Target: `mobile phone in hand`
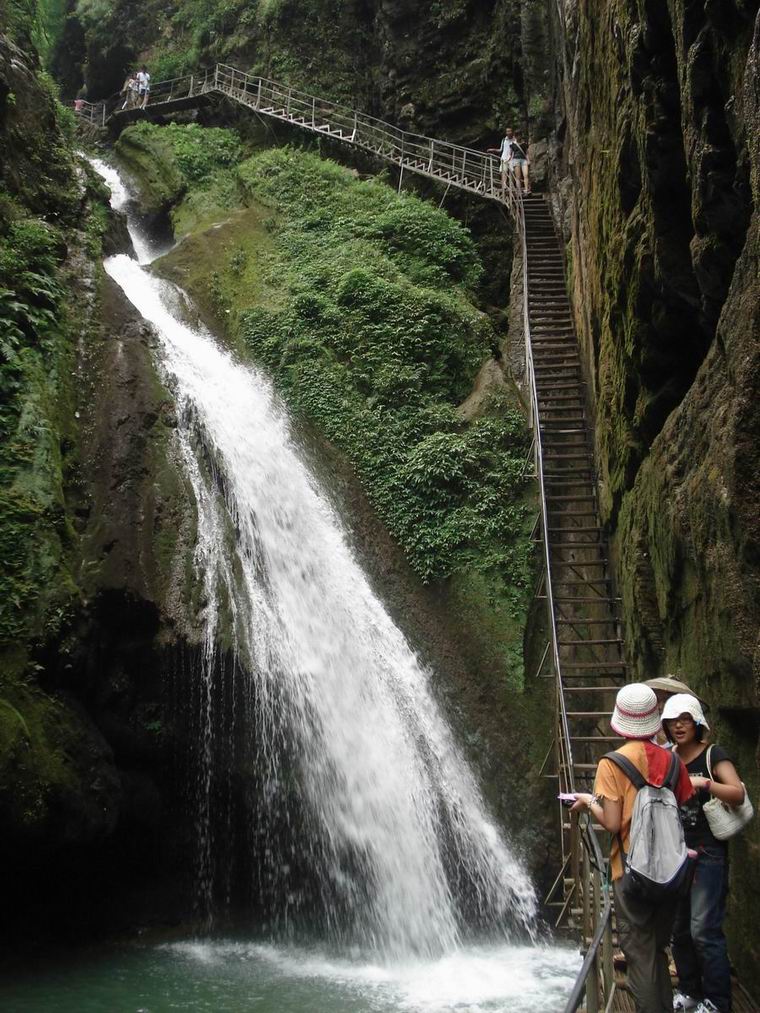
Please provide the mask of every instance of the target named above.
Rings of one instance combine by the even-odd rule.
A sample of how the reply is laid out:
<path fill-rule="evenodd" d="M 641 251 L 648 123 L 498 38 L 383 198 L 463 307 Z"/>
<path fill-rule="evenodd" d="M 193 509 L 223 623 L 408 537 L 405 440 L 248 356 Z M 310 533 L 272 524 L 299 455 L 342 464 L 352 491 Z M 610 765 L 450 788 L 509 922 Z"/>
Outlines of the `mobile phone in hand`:
<path fill-rule="evenodd" d="M 563 806 L 570 807 L 575 803 L 576 799 L 576 795 L 573 793 L 560 793 L 557 797 Z"/>

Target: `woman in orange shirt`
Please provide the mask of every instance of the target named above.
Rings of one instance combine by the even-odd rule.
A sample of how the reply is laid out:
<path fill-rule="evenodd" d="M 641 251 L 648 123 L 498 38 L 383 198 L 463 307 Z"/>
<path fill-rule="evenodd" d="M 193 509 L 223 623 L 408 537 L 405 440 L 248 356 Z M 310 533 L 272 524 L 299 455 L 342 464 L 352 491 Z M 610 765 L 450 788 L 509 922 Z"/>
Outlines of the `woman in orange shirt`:
<path fill-rule="evenodd" d="M 633 907 L 620 888 L 623 872 L 623 854 L 630 838 L 631 820 L 637 789 L 623 771 L 612 762 L 604 758 L 598 764 L 593 794 L 577 793 L 573 810 L 587 810 L 613 837 L 610 857 L 618 935 L 621 948 L 626 957 L 629 985 L 634 997 L 638 1013 L 673 1013 L 672 992 L 666 950 L 670 940 L 676 906 L 670 898 L 659 906 L 641 910 Z M 630 761 L 649 784 L 661 786 L 665 783 L 671 762 L 671 753 L 652 741 L 661 726 L 657 699 L 654 691 L 644 684 L 634 683 L 623 687 L 618 693 L 611 723 L 612 731 L 627 741 L 616 751 Z M 685 766 L 679 760 L 680 768 L 674 793 L 679 806 L 691 796 L 693 790 Z"/>

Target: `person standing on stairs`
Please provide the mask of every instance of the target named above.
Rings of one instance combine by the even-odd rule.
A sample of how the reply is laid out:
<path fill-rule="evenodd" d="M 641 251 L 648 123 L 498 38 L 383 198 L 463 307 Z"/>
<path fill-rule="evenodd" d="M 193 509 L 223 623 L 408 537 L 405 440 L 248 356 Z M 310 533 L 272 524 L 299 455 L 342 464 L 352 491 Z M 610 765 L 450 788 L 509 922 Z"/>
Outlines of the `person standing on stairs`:
<path fill-rule="evenodd" d="M 675 751 L 686 765 L 696 794 L 681 810 L 686 842 L 698 855 L 696 870 L 689 892 L 679 901 L 674 928 L 672 950 L 679 981 L 679 991 L 673 1000 L 673 1009 L 682 1013 L 731 1013 L 731 976 L 725 936 L 722 929 L 728 886 L 728 865 L 727 842 L 716 839 L 702 807 L 714 796 L 730 806 L 740 806 L 744 799 L 744 788 L 734 765 L 725 750 L 715 744 L 709 748 L 705 740 L 709 727 L 698 699 L 694 695 L 678 694 L 668 698 L 662 713 L 663 725 Z"/>
<path fill-rule="evenodd" d="M 518 134 L 515 133 L 512 143 L 512 158 L 511 162 L 518 190 L 520 189 L 521 177 L 523 186 L 524 194 L 529 195 L 531 191 L 529 167 L 530 163 L 527 153 L 527 145 L 522 142 Z"/>
<path fill-rule="evenodd" d="M 638 1013 L 672 1013 L 672 994 L 667 947 L 670 941 L 676 907 L 671 896 L 657 906 L 644 909 L 634 907 L 622 892 L 623 861 L 630 838 L 632 818 L 637 789 L 627 775 L 609 759 L 601 758 L 597 768 L 593 794 L 578 793 L 572 811 L 589 811 L 592 818 L 613 835 L 610 857 L 612 883 L 619 942 L 626 959 L 629 984 Z M 641 683 L 632 683 L 619 690 L 610 724 L 614 733 L 627 741 L 616 751 L 632 764 L 648 784 L 661 786 L 666 782 L 672 760 L 671 752 L 652 742 L 661 725 L 656 694 L 651 688 Z M 679 758 L 679 770 L 674 792 L 677 801 L 681 806 L 694 792 L 686 769 Z"/>
<path fill-rule="evenodd" d="M 502 189 L 506 189 L 508 175 L 511 170 L 512 158 L 512 148 L 515 138 L 514 132 L 512 126 L 505 128 L 505 135 L 499 148 L 488 148 L 487 153 L 498 154 L 500 157 L 500 162 Z"/>

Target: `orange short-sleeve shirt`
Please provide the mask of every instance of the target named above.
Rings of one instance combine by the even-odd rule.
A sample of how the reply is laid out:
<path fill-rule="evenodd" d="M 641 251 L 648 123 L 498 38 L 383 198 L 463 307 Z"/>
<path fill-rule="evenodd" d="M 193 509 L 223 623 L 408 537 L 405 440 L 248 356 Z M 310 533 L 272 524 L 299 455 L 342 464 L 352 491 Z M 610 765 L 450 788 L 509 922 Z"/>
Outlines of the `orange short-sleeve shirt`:
<path fill-rule="evenodd" d="M 620 851 L 620 840 L 626 852 L 630 834 L 632 813 L 637 790 L 627 776 L 611 761 L 602 758 L 598 764 L 593 793 L 611 801 L 622 801 L 621 826 L 619 834 L 613 837 L 610 854 L 613 881 L 623 876 L 623 866 Z M 630 740 L 616 751 L 629 760 L 649 783 L 659 786 L 664 782 L 669 768 L 671 752 L 649 741 Z M 675 793 L 679 806 L 694 793 L 684 764 L 679 759 L 680 771 Z"/>

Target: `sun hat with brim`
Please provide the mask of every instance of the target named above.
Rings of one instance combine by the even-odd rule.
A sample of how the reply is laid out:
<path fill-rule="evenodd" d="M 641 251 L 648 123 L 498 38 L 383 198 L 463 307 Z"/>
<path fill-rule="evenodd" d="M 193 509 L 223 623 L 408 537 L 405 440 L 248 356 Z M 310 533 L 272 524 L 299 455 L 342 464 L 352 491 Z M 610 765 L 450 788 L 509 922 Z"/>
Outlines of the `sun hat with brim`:
<path fill-rule="evenodd" d="M 653 689 L 642 683 L 633 683 L 621 688 L 617 695 L 611 722 L 612 730 L 620 736 L 630 739 L 651 739 L 660 729 L 661 725 L 657 699 Z"/>
<path fill-rule="evenodd" d="M 662 721 L 677 719 L 682 713 L 688 713 L 693 719 L 695 723 L 709 730 L 710 726 L 706 721 L 700 701 L 692 694 L 675 694 L 667 700 L 663 708 Z"/>
<path fill-rule="evenodd" d="M 646 680 L 645 685 L 656 691 L 667 692 L 673 694 L 687 694 L 697 697 L 688 685 L 671 676 L 664 676 Z"/>

